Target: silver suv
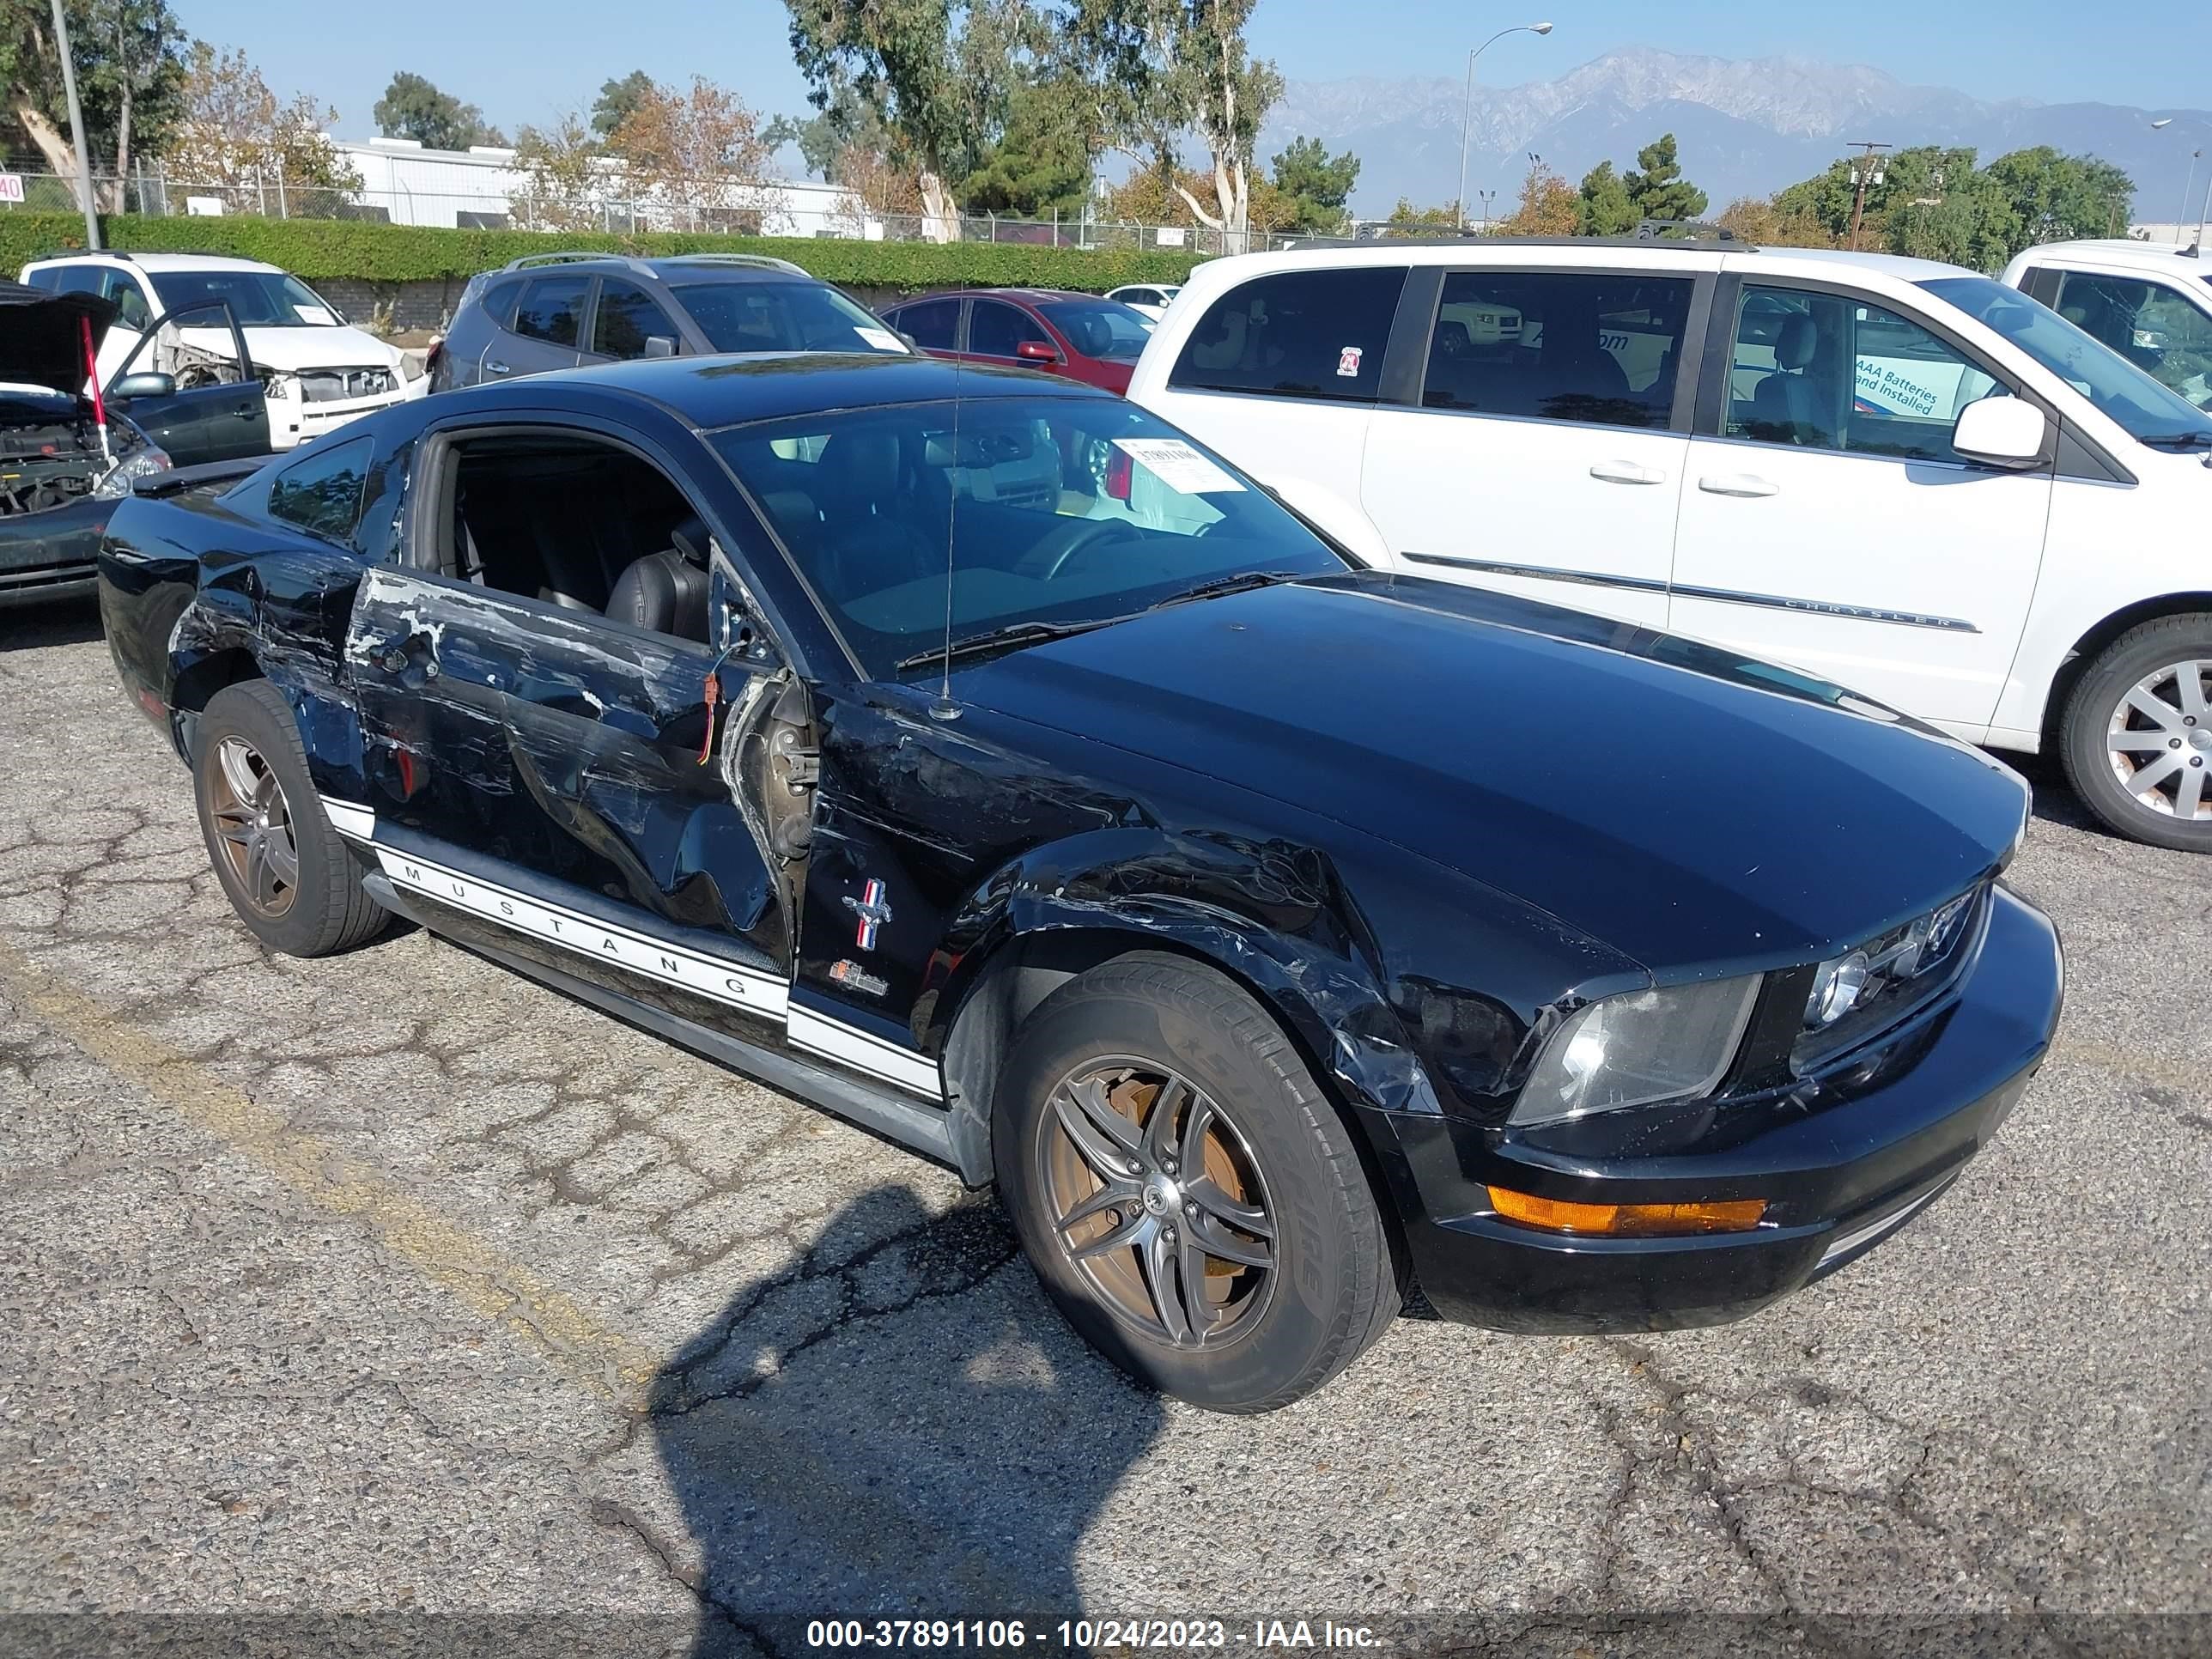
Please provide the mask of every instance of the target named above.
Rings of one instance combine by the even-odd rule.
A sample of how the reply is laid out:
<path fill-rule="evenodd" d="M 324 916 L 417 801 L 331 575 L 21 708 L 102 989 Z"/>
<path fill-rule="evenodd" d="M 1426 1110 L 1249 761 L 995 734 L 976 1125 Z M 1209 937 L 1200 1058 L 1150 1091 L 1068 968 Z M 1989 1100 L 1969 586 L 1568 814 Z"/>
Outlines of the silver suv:
<path fill-rule="evenodd" d="M 433 391 L 560 369 L 649 356 L 806 350 L 903 354 L 909 349 L 898 334 L 846 295 L 787 261 L 752 255 L 697 254 L 647 259 L 598 252 L 553 252 L 528 256 L 469 280 L 446 337 L 434 349 L 429 368 Z"/>

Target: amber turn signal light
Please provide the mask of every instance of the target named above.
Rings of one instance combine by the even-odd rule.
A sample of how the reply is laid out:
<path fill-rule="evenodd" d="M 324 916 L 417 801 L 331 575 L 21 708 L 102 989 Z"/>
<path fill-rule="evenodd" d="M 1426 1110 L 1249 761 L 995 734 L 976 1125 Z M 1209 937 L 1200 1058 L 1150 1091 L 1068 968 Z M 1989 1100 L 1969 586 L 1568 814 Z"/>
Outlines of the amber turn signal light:
<path fill-rule="evenodd" d="M 1652 1237 L 1740 1231 L 1758 1226 L 1767 1204 L 1762 1199 L 1694 1203 L 1626 1204 L 1587 1204 L 1550 1200 L 1493 1186 L 1487 1188 L 1496 1213 L 1508 1220 L 1548 1231 L 1616 1237 Z"/>

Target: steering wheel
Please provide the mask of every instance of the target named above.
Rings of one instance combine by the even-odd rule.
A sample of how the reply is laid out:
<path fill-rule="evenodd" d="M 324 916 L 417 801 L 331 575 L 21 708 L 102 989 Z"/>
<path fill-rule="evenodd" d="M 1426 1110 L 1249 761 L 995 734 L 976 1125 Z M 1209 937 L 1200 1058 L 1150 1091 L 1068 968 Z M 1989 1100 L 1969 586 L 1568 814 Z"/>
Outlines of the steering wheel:
<path fill-rule="evenodd" d="M 1076 557 L 1115 540 L 1136 539 L 1139 532 L 1128 520 L 1121 519 L 1076 520 L 1049 532 L 1022 558 L 1016 568 L 1018 574 L 1047 582 L 1058 579 L 1064 568 Z"/>

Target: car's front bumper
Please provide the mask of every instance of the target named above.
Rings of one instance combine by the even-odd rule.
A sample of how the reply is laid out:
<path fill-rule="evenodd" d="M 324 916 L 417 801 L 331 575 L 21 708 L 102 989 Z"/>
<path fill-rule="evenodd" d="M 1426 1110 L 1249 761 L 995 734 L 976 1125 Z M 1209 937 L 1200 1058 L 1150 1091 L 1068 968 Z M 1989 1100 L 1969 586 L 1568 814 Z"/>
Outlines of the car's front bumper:
<path fill-rule="evenodd" d="M 268 400 L 271 449 L 286 450 L 324 435 L 351 422 L 427 394 L 428 377 L 405 381 L 392 392 L 356 398 L 307 401 L 297 396 Z"/>
<path fill-rule="evenodd" d="M 1619 1155 L 1566 1154 L 1537 1138 L 1437 1115 L 1368 1112 L 1368 1127 L 1396 1198 L 1419 1285 L 1443 1317 L 1516 1331 L 1566 1333 L 1644 1331 L 1717 1323 L 1742 1317 L 1861 1255 L 1904 1225 L 1945 1189 L 2015 1106 L 2050 1044 L 2063 1000 L 2063 962 L 2055 931 L 2042 914 L 1998 887 L 1981 953 L 1954 992 L 1860 1062 L 1790 1097 L 1706 1112 L 1700 1127 L 1656 1153 L 1642 1146 L 1632 1113 L 1620 1113 Z M 1502 1218 L 1488 1196 L 1492 1185 L 1565 1202 L 1650 1204 L 1765 1199 L 1767 1220 L 1753 1231 L 1682 1237 L 1617 1238 L 1547 1232 Z"/>
<path fill-rule="evenodd" d="M 96 559 L 103 532 L 116 501 L 88 497 L 43 513 L 0 518 L 0 607 L 73 597 L 94 591 L 97 575 Z"/>

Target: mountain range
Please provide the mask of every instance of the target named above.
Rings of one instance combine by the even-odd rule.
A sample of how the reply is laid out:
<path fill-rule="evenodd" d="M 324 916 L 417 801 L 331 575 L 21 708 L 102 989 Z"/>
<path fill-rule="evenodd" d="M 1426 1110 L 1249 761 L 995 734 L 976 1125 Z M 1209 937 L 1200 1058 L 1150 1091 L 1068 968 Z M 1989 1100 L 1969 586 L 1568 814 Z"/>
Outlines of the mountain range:
<path fill-rule="evenodd" d="M 1784 57 L 1740 61 L 1635 47 L 1608 52 L 1553 80 L 1474 91 L 1468 164 L 1470 209 L 1480 210 L 1479 191 L 1497 190 L 1497 212 L 1509 210 L 1534 152 L 1572 183 L 1601 160 L 1632 167 L 1637 149 L 1667 131 L 1676 134 L 1684 173 L 1710 194 L 1713 214 L 1738 196 L 1764 195 L 1821 171 L 1855 140 L 1974 147 L 1984 161 L 2008 150 L 2040 144 L 2099 155 L 2123 167 L 2137 185 L 2136 219 L 2171 222 L 2180 207 L 2194 148 L 2212 152 L 2212 111 L 2139 109 L 2092 102 L 1983 101 L 1954 89 L 1910 85 L 1880 70 Z M 1423 205 L 1449 201 L 1457 190 L 1464 82 L 1454 78 L 1293 80 L 1264 125 L 1256 153 L 1264 161 L 1297 135 L 1321 137 L 1333 152 L 1351 149 L 1363 163 L 1352 206 L 1361 216 L 1383 216 L 1401 194 Z M 2186 216 L 2194 221 L 2209 174 L 2198 165 Z M 2163 131 L 2149 123 L 2173 117 Z"/>

